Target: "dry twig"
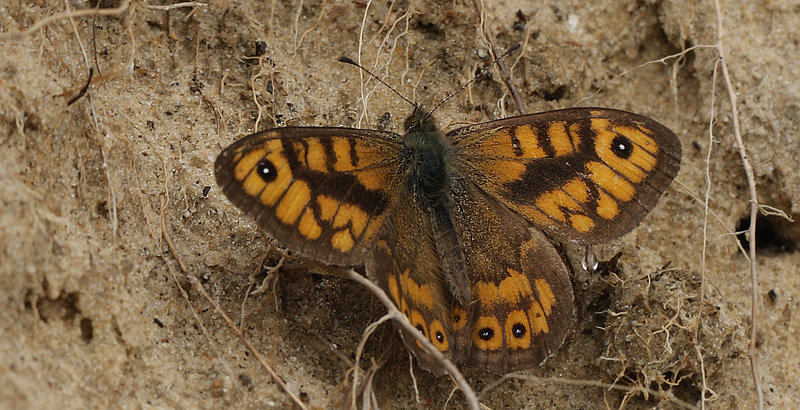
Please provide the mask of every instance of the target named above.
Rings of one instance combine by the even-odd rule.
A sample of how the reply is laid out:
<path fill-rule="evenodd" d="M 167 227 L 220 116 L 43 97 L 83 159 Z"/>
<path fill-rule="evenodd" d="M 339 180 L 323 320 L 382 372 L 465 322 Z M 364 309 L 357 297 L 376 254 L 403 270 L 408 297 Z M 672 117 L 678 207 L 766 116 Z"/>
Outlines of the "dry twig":
<path fill-rule="evenodd" d="M 351 268 L 346 274 L 347 277 L 365 287 L 381 301 L 389 312 L 379 320 L 382 322 L 388 319 L 392 319 L 408 333 L 416 339 L 436 361 L 440 363 L 451 376 L 462 391 L 469 405 L 472 410 L 479 410 L 479 404 L 477 396 L 457 367 L 438 350 L 431 343 L 428 339 L 423 336 L 397 308 L 383 290 L 371 281 L 364 277 Z"/>
<path fill-rule="evenodd" d="M 722 22 L 722 12 L 720 7 L 719 0 L 714 0 L 717 20 L 717 42 L 716 47 L 719 55 L 721 70 L 731 106 L 731 114 L 733 122 L 733 131 L 746 176 L 750 198 L 750 224 L 748 229 L 749 241 L 749 251 L 748 255 L 751 278 L 752 295 L 750 341 L 749 355 L 752 375 L 756 392 L 758 410 L 763 409 L 763 393 L 761 388 L 756 351 L 756 337 L 758 325 L 758 282 L 756 266 L 756 222 L 759 209 L 755 179 L 753 169 L 750 164 L 742 138 L 738 112 L 736 92 L 731 81 L 725 57 L 724 42 L 723 43 L 724 32 Z"/>

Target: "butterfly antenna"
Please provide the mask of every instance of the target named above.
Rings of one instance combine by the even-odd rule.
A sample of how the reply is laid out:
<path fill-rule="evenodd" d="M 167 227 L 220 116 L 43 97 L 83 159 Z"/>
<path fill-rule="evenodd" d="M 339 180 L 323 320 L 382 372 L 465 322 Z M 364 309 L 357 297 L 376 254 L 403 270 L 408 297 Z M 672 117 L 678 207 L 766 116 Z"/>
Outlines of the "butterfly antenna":
<path fill-rule="evenodd" d="M 479 78 L 485 74 L 489 70 L 501 59 L 520 48 L 520 43 L 515 43 L 507 50 L 500 56 L 495 59 L 488 65 L 484 67 L 469 81 L 461 87 L 456 91 L 447 97 L 439 103 L 432 109 L 428 113 L 429 117 L 437 109 L 446 103 L 465 89 Z"/>
<path fill-rule="evenodd" d="M 416 108 L 418 104 L 416 104 L 401 94 L 383 80 L 373 73 L 359 64 L 348 57 L 342 56 L 337 60 L 343 63 L 349 64 L 357 67 L 369 75 L 374 78 L 393 92 L 401 98 Z"/>

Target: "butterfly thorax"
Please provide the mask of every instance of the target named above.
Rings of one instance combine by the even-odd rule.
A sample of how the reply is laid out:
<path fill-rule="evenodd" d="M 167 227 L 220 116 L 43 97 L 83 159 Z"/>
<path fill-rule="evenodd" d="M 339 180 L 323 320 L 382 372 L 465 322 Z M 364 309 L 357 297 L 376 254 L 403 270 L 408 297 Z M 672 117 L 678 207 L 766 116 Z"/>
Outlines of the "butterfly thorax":
<path fill-rule="evenodd" d="M 407 162 L 409 188 L 420 202 L 422 209 L 447 208 L 450 179 L 447 163 L 448 152 L 451 148 L 435 125 L 434 120 L 430 114 L 417 108 L 405 122 L 404 151 L 404 157 Z"/>

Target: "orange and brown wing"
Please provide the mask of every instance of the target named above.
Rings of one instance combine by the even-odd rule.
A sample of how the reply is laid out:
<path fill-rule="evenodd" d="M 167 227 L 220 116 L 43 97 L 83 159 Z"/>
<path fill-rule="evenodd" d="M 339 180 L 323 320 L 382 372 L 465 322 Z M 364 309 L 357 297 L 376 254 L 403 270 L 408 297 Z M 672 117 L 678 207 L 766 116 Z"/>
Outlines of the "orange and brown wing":
<path fill-rule="evenodd" d="M 309 128 L 278 128 L 247 136 L 225 149 L 216 160 L 215 171 L 217 182 L 226 196 L 247 215 L 253 218 L 263 230 L 289 249 L 322 262 L 337 265 L 349 265 L 362 263 L 365 253 L 374 241 L 394 203 L 398 189 L 402 186 L 399 151 L 403 145 L 398 134 L 386 132 L 341 128 Z"/>
<path fill-rule="evenodd" d="M 366 258 L 365 268 L 368 275 L 377 281 L 379 285 L 391 298 L 400 311 L 408 318 L 412 325 L 446 356 L 452 357 L 459 346 L 454 343 L 452 330 L 450 301 L 452 297 L 449 292 L 443 276 L 442 265 L 435 247 L 433 230 L 431 220 L 421 208 L 419 204 L 407 190 L 402 190 L 398 199 L 397 204 L 377 240 L 370 256 Z M 413 336 L 401 331 L 404 343 L 409 350 L 414 353 L 421 367 L 438 375 L 443 374 L 444 370 Z"/>
<path fill-rule="evenodd" d="M 651 119 L 623 111 L 600 108 L 573 108 L 509 118 L 454 130 L 447 135 L 459 151 L 458 167 L 486 192 L 558 240 L 589 244 L 606 242 L 632 230 L 656 204 L 678 172 L 681 158 L 681 145 L 676 135 L 666 127 Z"/>
<path fill-rule="evenodd" d="M 483 192 L 469 181 L 456 181 L 458 187 L 453 190 L 452 209 L 465 254 L 472 302 L 465 306 L 459 305 L 448 287 L 435 243 L 436 239 L 431 220 L 408 191 L 401 191 L 397 204 L 384 226 L 366 263 L 366 272 L 377 281 L 415 328 L 419 331 L 442 353 L 456 362 L 500 373 L 525 369 L 539 364 L 556 351 L 563 342 L 572 324 L 574 305 L 572 289 L 567 268 L 554 246 L 540 231 L 530 228 L 526 220 Z M 442 375 L 445 369 L 410 335 L 401 330 L 405 345 L 416 357 L 421 367 L 438 375 Z"/>
<path fill-rule="evenodd" d="M 469 181 L 461 181 L 453 192 L 453 213 L 463 242 L 473 302 L 466 306 L 454 306 L 450 317 L 457 348 L 454 353 L 456 361 L 482 367 L 500 374 L 532 367 L 541 363 L 561 346 L 572 324 L 574 309 L 573 292 L 568 270 L 563 260 L 551 242 L 541 231 L 531 228 L 525 219 L 491 197 Z"/>

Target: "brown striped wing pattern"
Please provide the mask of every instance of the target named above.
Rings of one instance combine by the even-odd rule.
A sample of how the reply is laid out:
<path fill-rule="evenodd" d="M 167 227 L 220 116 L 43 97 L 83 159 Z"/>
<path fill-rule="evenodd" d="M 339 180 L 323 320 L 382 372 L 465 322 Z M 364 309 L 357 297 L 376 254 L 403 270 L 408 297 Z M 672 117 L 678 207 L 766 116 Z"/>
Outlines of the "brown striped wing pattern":
<path fill-rule="evenodd" d="M 402 186 L 399 152 L 403 145 L 399 135 L 387 132 L 342 128 L 288 127 L 273 129 L 248 136 L 234 143 L 220 154 L 215 164 L 216 179 L 224 194 L 238 207 L 255 220 L 263 230 L 283 245 L 296 252 L 324 263 L 343 266 L 361 264 L 369 247 L 374 241 Z"/>
<path fill-rule="evenodd" d="M 486 192 L 557 240 L 588 244 L 608 242 L 632 230 L 656 204 L 680 169 L 681 143 L 671 130 L 651 119 L 624 111 L 601 108 L 572 108 L 509 118 L 457 129 L 447 134 L 459 151 L 459 169 Z"/>

